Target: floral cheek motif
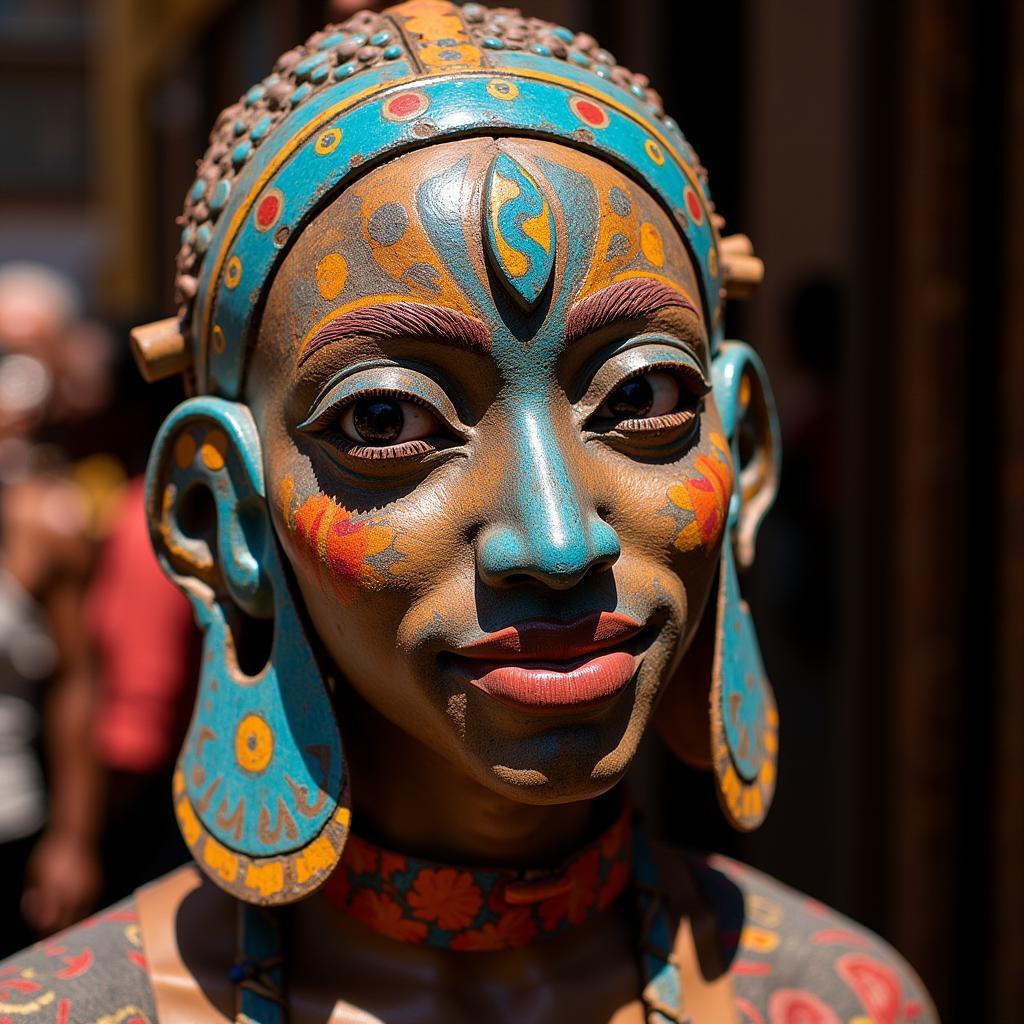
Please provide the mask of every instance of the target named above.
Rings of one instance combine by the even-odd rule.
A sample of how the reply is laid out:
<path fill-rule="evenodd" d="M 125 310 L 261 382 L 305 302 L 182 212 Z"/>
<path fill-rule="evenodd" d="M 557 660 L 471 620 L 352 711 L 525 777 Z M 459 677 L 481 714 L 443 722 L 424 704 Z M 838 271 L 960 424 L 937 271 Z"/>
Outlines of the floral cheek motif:
<path fill-rule="evenodd" d="M 711 433 L 713 455 L 700 454 L 695 461 L 696 475 L 668 489 L 668 497 L 673 506 L 688 516 L 673 543 L 678 550 L 689 551 L 701 548 L 706 552 L 712 550 L 722 535 L 733 484 L 732 461 L 727 442 L 722 434 Z"/>
<path fill-rule="evenodd" d="M 301 557 L 315 570 L 320 586 L 331 589 L 343 603 L 348 604 L 355 600 L 359 590 L 379 589 L 385 582 L 384 571 L 370 560 L 389 551 L 396 533 L 388 527 L 368 521 L 354 519 L 350 512 L 325 495 L 310 496 L 293 509 L 293 484 L 290 478 L 284 481 L 282 499 L 282 514 L 287 528 Z"/>

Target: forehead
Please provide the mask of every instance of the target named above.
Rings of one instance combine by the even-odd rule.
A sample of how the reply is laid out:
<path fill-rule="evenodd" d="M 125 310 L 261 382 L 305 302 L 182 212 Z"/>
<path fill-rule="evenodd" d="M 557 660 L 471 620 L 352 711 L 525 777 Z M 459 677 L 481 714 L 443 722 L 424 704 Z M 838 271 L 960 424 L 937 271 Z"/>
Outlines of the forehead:
<path fill-rule="evenodd" d="M 360 311 L 401 303 L 442 309 L 485 324 L 497 352 L 504 341 L 556 345 L 564 336 L 571 309 L 610 286 L 635 279 L 675 291 L 699 309 L 699 290 L 693 265 L 675 225 L 652 196 L 608 163 L 572 148 L 538 140 L 477 138 L 430 146 L 373 169 L 324 209 L 300 234 L 278 271 L 268 296 L 263 328 L 271 324 L 276 344 L 286 343 L 296 360 L 324 328 Z"/>

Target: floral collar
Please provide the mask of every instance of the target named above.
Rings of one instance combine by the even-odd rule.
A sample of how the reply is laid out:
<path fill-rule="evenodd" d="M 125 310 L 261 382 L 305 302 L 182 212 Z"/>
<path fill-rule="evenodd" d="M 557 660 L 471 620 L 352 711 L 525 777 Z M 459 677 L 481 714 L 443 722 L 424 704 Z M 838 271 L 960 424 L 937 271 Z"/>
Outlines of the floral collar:
<path fill-rule="evenodd" d="M 541 936 L 556 934 L 583 923 L 609 906 L 622 891 L 630 877 L 632 851 L 630 810 L 626 806 L 605 833 L 554 870 L 536 871 L 456 867 L 392 853 L 350 834 L 340 864 L 322 890 L 331 904 L 384 936 L 399 941 L 461 951 L 490 951 L 527 946 Z"/>

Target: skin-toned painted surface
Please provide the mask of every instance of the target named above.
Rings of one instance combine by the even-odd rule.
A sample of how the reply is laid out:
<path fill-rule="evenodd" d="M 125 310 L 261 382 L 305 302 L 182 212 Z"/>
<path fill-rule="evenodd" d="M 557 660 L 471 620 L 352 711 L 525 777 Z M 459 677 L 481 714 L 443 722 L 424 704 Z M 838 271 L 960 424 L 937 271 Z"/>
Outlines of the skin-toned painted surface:
<path fill-rule="evenodd" d="M 691 297 L 696 291 L 693 267 L 674 227 L 656 203 L 624 176 L 593 157 L 542 140 L 478 140 L 430 146 L 374 170 L 325 210 L 297 239 L 271 288 L 249 381 L 249 398 L 264 440 L 270 508 L 317 632 L 350 686 L 377 712 L 481 783 L 508 797 L 537 803 L 590 798 L 608 789 L 626 770 L 681 642 L 695 627 L 709 594 L 732 476 L 709 388 L 707 332 Z M 523 313 L 489 248 L 490 198 L 496 167 L 536 185 L 536 208 L 549 207 L 554 225 L 551 281 L 534 313 Z M 587 649 L 552 646 L 506 670 L 472 650 L 489 637 L 535 622 L 593 627 L 601 613 L 627 617 L 637 628 Z M 315 270 L 330 252 L 340 252 L 349 270 L 345 286 L 329 300 L 317 285 Z M 402 422 L 387 444 L 371 443 L 359 434 L 360 417 L 375 409 Z M 487 332 L 473 345 L 436 330 L 440 316 L 468 317 Z M 364 316 L 323 344 L 323 333 L 356 309 Z M 555 675 L 563 680 L 559 702 L 544 699 Z M 410 317 L 399 329 L 391 324 L 396 304 Z M 451 279 L 441 280 L 424 269 L 444 265 Z"/>

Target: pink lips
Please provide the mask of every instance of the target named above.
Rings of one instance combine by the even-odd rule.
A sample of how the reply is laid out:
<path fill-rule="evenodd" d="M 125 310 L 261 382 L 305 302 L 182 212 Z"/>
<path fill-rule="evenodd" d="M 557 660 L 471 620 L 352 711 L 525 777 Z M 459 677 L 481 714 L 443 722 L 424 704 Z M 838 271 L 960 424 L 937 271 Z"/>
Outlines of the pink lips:
<path fill-rule="evenodd" d="M 538 620 L 531 620 L 493 633 L 460 649 L 457 653 L 459 661 L 473 684 L 499 701 L 526 710 L 549 712 L 578 709 L 603 702 L 620 692 L 635 673 L 635 656 L 621 648 L 642 629 L 642 625 L 628 616 L 613 612 L 602 612 L 567 624 Z"/>

